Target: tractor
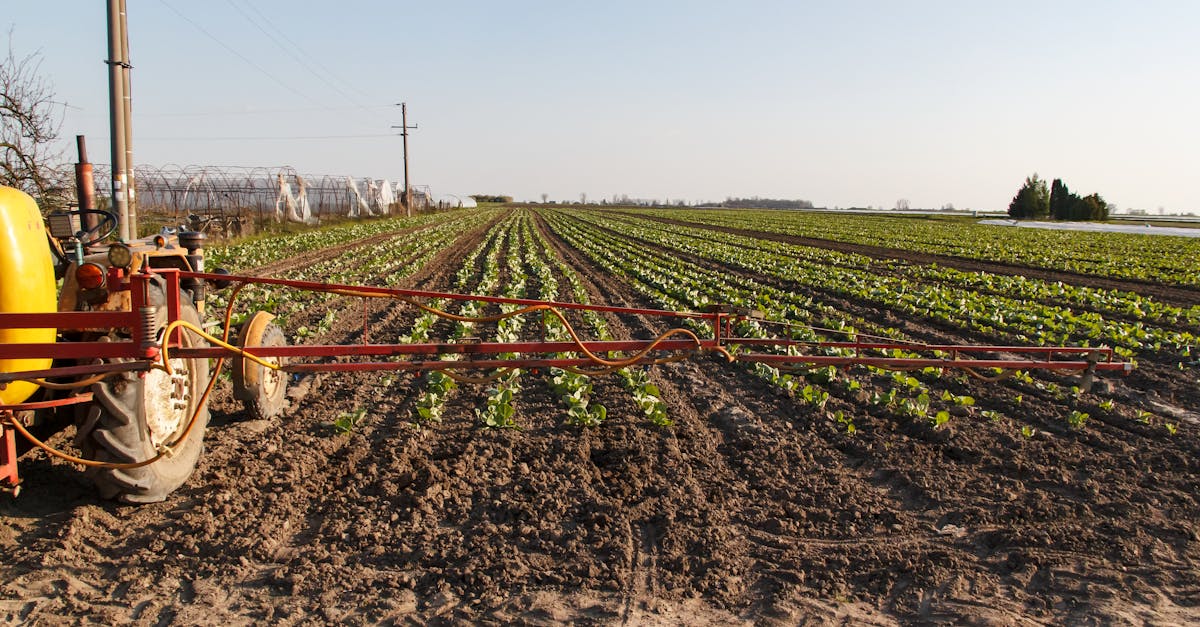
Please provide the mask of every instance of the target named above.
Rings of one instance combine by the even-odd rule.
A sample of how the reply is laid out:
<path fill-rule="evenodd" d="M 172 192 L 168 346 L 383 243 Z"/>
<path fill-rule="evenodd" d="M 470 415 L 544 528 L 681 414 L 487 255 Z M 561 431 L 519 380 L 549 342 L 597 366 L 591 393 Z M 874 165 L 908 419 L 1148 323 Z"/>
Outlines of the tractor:
<path fill-rule="evenodd" d="M 75 442 L 102 497 L 137 503 L 162 500 L 190 477 L 201 454 L 208 416 L 205 389 L 210 379 L 210 359 L 173 357 L 169 367 L 97 368 L 102 365 L 145 364 L 164 342 L 176 342 L 182 347 L 200 347 L 205 339 L 192 333 L 177 333 L 177 338 L 163 338 L 167 323 L 179 319 L 201 328 L 207 282 L 197 278 L 169 281 L 164 270 L 203 272 L 203 233 L 188 231 L 169 232 L 131 241 L 102 244 L 118 229 L 115 213 L 92 209 L 52 212 L 45 221 L 33 199 L 19 190 L 0 186 L 0 312 L 30 315 L 56 320 L 53 327 L 26 328 L 0 327 L 0 344 L 14 350 L 24 346 L 23 357 L 0 359 L 0 373 L 25 372 L 22 380 L 0 380 L 0 406 L 25 406 L 9 413 L 0 454 L 0 478 L 15 495 L 21 489 L 14 462 L 21 453 L 72 423 L 76 429 Z M 279 376 L 253 364 L 235 375 L 235 394 L 262 416 L 277 412 L 283 397 Z M 265 313 L 252 317 L 245 326 L 246 336 L 278 342 L 283 336 Z M 100 344 L 134 348 L 119 355 L 79 349 Z M 26 430 L 31 437 L 17 441 L 12 430 Z M 157 457 L 155 463 L 139 463 Z"/>

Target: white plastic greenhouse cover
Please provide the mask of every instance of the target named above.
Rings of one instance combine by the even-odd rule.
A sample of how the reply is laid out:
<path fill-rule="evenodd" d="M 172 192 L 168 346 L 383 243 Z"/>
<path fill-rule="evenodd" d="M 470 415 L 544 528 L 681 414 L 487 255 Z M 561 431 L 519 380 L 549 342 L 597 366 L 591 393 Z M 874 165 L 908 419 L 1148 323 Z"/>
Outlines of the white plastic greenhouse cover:
<path fill-rule="evenodd" d="M 346 181 L 348 189 L 353 198 L 351 208 L 347 217 L 355 218 L 372 215 L 370 207 L 360 192 L 356 183 L 352 177 L 347 176 Z"/>
<path fill-rule="evenodd" d="M 299 189 L 298 197 L 293 195 L 290 183 L 286 181 L 283 175 L 279 174 L 277 178 L 279 189 L 275 207 L 276 221 L 285 218 L 291 222 L 308 223 L 313 221 L 308 203 L 303 179 L 297 176 L 297 182 Z"/>
<path fill-rule="evenodd" d="M 393 185 L 388 180 L 384 179 L 378 182 L 378 202 L 384 213 L 388 211 L 391 205 L 396 202 L 396 198 Z"/>
<path fill-rule="evenodd" d="M 434 205 L 439 207 L 458 208 L 468 208 L 477 207 L 476 201 L 469 196 L 461 196 L 450 194 L 439 194 L 434 196 L 433 201 Z"/>

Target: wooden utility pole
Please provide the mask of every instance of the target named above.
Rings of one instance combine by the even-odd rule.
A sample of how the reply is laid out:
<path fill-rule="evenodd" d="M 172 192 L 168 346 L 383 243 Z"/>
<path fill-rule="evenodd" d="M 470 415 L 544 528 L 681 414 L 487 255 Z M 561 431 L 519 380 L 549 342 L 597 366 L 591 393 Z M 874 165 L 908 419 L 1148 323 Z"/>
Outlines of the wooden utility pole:
<path fill-rule="evenodd" d="M 120 239 L 126 241 L 131 239 L 126 186 L 127 176 L 124 89 L 124 68 L 126 64 L 122 55 L 122 35 L 123 29 L 121 6 L 121 0 L 108 0 L 108 36 L 109 52 L 107 62 L 109 70 L 110 110 L 111 181 L 112 204 L 110 208 L 118 214 Z"/>
<path fill-rule="evenodd" d="M 137 239 L 138 233 L 138 218 L 136 194 L 136 182 L 134 173 L 132 117 L 131 110 L 131 88 L 130 71 L 132 67 L 130 59 L 127 19 L 127 0 L 120 0 L 120 25 L 122 52 L 121 56 L 124 128 L 126 178 L 129 231 L 131 238 Z"/>
<path fill-rule="evenodd" d="M 402 125 L 398 126 L 393 125 L 392 128 L 400 128 L 403 140 L 404 201 L 406 216 L 410 218 L 413 214 L 412 207 L 412 197 L 411 188 L 409 182 L 408 153 L 407 138 L 409 129 L 418 129 L 417 125 L 407 126 L 406 103 L 400 103 L 402 111 Z"/>

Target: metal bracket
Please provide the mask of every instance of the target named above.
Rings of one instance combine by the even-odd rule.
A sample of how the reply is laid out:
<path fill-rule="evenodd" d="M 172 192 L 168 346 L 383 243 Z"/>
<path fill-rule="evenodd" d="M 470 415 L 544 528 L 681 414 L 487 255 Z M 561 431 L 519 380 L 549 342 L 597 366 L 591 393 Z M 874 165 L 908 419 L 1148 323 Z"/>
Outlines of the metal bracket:
<path fill-rule="evenodd" d="M 1095 380 L 1096 365 L 1099 361 L 1099 354 L 1095 351 L 1087 353 L 1086 358 L 1088 365 L 1081 376 L 1079 387 L 1080 391 L 1084 393 L 1090 392 L 1094 384 Z"/>
<path fill-rule="evenodd" d="M 0 413 L 0 464 L 0 488 L 10 493 L 14 498 L 18 496 L 21 490 L 21 481 L 19 477 L 16 447 L 16 432 L 10 422 L 16 417 L 11 410 L 5 410 Z"/>

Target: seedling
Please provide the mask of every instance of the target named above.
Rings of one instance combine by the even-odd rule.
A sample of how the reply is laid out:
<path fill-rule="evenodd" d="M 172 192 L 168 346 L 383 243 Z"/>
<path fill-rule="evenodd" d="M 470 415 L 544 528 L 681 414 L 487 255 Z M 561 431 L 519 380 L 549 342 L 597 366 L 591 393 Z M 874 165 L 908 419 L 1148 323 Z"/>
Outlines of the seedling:
<path fill-rule="evenodd" d="M 973 397 L 966 395 L 961 396 L 952 394 L 948 390 L 943 392 L 941 398 L 943 401 L 952 402 L 957 406 L 964 407 L 969 407 L 974 406 L 975 400 Z"/>
<path fill-rule="evenodd" d="M 828 401 L 830 396 L 828 392 L 809 384 L 804 387 L 801 393 L 802 398 L 807 402 L 815 407 L 822 408 Z"/>
<path fill-rule="evenodd" d="M 366 408 L 361 407 L 354 410 L 340 414 L 333 424 L 334 429 L 337 434 L 349 434 L 366 415 L 367 411 Z"/>
<path fill-rule="evenodd" d="M 842 410 L 837 410 L 833 415 L 833 417 L 839 425 L 843 427 L 848 435 L 853 435 L 856 433 L 857 429 L 851 417 L 847 417 Z"/>

